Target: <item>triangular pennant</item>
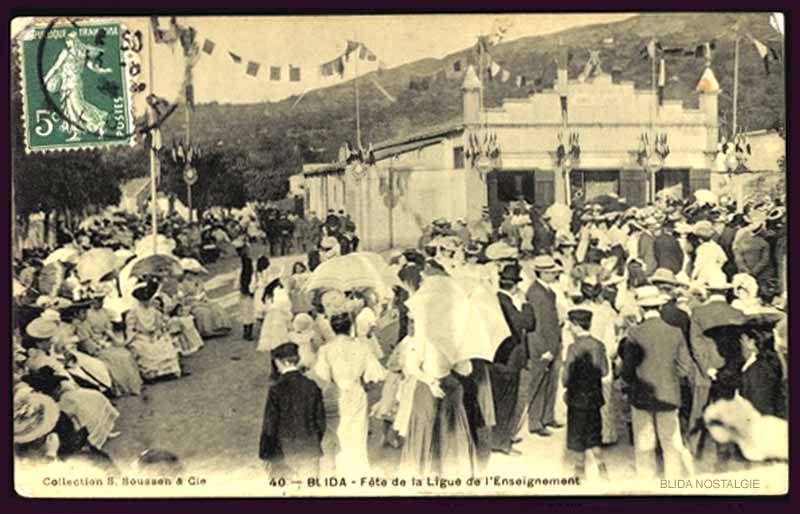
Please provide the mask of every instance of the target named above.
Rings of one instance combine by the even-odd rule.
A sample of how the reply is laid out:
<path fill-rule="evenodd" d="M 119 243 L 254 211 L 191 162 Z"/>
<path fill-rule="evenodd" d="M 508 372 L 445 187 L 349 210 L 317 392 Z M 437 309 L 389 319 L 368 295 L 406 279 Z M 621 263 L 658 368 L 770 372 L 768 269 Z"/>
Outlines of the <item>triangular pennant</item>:
<path fill-rule="evenodd" d="M 202 51 L 207 54 L 210 55 L 212 54 L 215 47 L 215 43 L 209 39 L 205 39 L 205 40 L 202 47 Z"/>
<path fill-rule="evenodd" d="M 232 60 L 236 63 L 241 63 L 242 61 L 242 57 L 232 52 L 228 52 Z"/>
<path fill-rule="evenodd" d="M 246 73 L 249 75 L 254 77 L 257 76 L 259 68 L 260 68 L 260 64 L 252 61 L 249 61 L 247 64 Z"/>

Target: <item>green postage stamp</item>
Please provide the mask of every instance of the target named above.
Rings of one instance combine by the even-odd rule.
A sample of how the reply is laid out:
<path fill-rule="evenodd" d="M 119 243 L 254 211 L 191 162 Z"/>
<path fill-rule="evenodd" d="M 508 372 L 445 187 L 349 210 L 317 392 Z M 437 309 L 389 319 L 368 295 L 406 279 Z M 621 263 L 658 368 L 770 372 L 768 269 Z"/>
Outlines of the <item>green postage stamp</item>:
<path fill-rule="evenodd" d="M 30 26 L 22 36 L 20 52 L 26 152 L 94 148 L 115 145 L 130 145 L 133 141 L 133 117 L 127 83 L 127 71 L 124 48 L 123 26 L 115 22 L 92 23 L 64 23 Z"/>

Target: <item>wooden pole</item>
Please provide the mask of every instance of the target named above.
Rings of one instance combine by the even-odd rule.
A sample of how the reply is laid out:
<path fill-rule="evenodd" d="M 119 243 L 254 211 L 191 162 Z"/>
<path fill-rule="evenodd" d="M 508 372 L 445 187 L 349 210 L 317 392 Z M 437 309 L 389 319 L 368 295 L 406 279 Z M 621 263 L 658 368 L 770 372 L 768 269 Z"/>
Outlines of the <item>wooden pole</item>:
<path fill-rule="evenodd" d="M 651 89 L 652 95 L 651 114 L 650 119 L 652 143 L 654 143 L 656 138 L 655 127 L 655 117 L 658 109 L 657 104 L 656 79 L 656 67 L 657 47 L 654 43 L 654 53 L 651 60 Z M 649 192 L 650 202 L 655 202 L 655 170 L 649 170 Z M 648 150 L 652 151 L 654 149 L 654 145 Z"/>
<path fill-rule="evenodd" d="M 157 215 L 158 208 L 157 201 L 156 164 L 156 153 L 151 142 L 149 150 L 150 166 L 150 185 L 151 207 L 151 215 L 153 246 L 153 253 L 157 255 L 158 251 L 157 234 L 158 236 Z M 148 30 L 150 46 L 149 59 L 149 77 L 151 94 L 155 95 L 154 80 L 154 58 L 155 46 L 152 30 L 152 24 L 148 24 Z M 149 126 L 156 122 L 156 115 L 152 107 L 148 111 L 148 116 Z"/>
<path fill-rule="evenodd" d="M 356 119 L 356 143 L 359 150 L 362 148 L 361 139 L 360 114 L 360 108 L 358 84 L 358 66 L 359 54 L 360 48 L 355 52 L 355 70 L 354 85 L 355 97 Z M 354 32 L 354 40 L 357 41 L 356 37 Z"/>
<path fill-rule="evenodd" d="M 735 41 L 734 64 L 734 74 L 733 97 L 732 121 L 731 134 L 731 141 L 732 143 L 738 132 L 737 118 L 738 98 L 738 74 L 739 52 L 739 45 L 740 39 L 737 33 Z"/>

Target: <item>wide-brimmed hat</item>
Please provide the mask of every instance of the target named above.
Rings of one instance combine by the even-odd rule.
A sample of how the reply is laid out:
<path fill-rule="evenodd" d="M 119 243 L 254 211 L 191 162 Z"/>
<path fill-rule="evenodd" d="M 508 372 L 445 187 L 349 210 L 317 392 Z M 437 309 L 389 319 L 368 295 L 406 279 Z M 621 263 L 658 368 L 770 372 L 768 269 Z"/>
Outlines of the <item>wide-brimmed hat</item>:
<path fill-rule="evenodd" d="M 651 276 L 650 279 L 651 284 L 655 285 L 660 283 L 674 285 L 682 285 L 682 283 L 677 279 L 672 271 L 666 268 L 657 268 Z"/>
<path fill-rule="evenodd" d="M 517 283 L 522 281 L 521 273 L 521 269 L 519 265 L 515 264 L 508 264 L 503 267 L 499 274 L 499 282 L 510 282 Z"/>
<path fill-rule="evenodd" d="M 693 227 L 686 222 L 682 221 L 677 221 L 674 225 L 673 229 L 676 233 L 681 234 L 688 234 L 693 232 Z"/>
<path fill-rule="evenodd" d="M 180 264 L 184 272 L 200 274 L 208 274 L 208 270 L 197 260 L 193 258 L 183 258 L 180 260 Z"/>
<path fill-rule="evenodd" d="M 694 224 L 693 231 L 694 234 L 700 237 L 705 237 L 709 238 L 716 235 L 713 225 L 710 221 L 706 220 L 700 220 Z"/>
<path fill-rule="evenodd" d="M 476 256 L 480 254 L 482 248 L 479 243 L 473 241 L 467 244 L 464 248 L 464 253 L 469 256 Z"/>
<path fill-rule="evenodd" d="M 726 290 L 732 288 L 732 284 L 729 283 L 725 274 L 721 270 L 717 273 L 712 273 L 707 277 L 703 283 L 704 287 L 708 290 Z"/>
<path fill-rule="evenodd" d="M 665 295 L 655 286 L 648 285 L 646 286 L 642 286 L 635 289 L 635 296 L 637 304 L 644 307 L 657 307 L 666 304 L 670 299 Z"/>
<path fill-rule="evenodd" d="M 148 301 L 154 297 L 159 292 L 160 288 L 158 281 L 151 279 L 141 282 L 134 286 L 132 293 L 132 296 L 139 301 Z"/>
<path fill-rule="evenodd" d="M 322 305 L 325 311 L 326 316 L 330 317 L 331 316 L 348 312 L 347 298 L 345 296 L 340 290 L 328 290 L 322 295 L 321 300 Z"/>
<path fill-rule="evenodd" d="M 49 339 L 56 333 L 59 327 L 59 322 L 45 319 L 40 316 L 29 322 L 26 328 L 26 333 L 31 337 L 38 339 Z"/>
<path fill-rule="evenodd" d="M 518 249 L 503 241 L 498 241 L 488 246 L 485 253 L 487 258 L 491 260 L 512 259 L 517 258 L 519 253 Z"/>
<path fill-rule="evenodd" d="M 55 401 L 47 395 L 34 392 L 27 392 L 14 397 L 14 443 L 21 444 L 32 442 L 50 433 L 55 427 L 60 415 L 60 411 Z"/>
<path fill-rule="evenodd" d="M 538 255 L 533 260 L 533 264 L 534 270 L 538 272 L 543 271 L 550 271 L 557 272 L 562 270 L 562 267 L 556 262 L 552 256 L 548 255 Z"/>

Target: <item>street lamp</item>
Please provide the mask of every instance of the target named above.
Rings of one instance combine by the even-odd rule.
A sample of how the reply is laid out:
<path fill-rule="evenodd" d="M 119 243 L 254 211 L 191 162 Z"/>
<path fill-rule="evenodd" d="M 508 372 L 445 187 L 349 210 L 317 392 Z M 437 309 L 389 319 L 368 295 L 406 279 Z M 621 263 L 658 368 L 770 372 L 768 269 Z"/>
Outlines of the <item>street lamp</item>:
<path fill-rule="evenodd" d="M 751 154 L 750 146 L 746 139 L 743 135 L 739 134 L 734 137 L 734 145 L 723 144 L 724 164 L 728 172 L 729 182 L 736 190 L 737 212 L 743 212 L 744 206 L 744 181 L 741 175 L 750 172 L 746 164 Z"/>
<path fill-rule="evenodd" d="M 568 140 L 569 148 L 566 147 L 563 142 L 563 134 L 559 133 L 558 138 L 559 144 L 556 150 L 556 164 L 561 170 L 564 182 L 565 190 L 565 200 L 568 207 L 571 203 L 570 172 L 577 167 L 580 160 L 581 150 L 579 140 L 579 135 L 575 132 L 569 134 Z"/>
<path fill-rule="evenodd" d="M 640 135 L 640 145 L 637 154 L 637 160 L 639 164 L 648 174 L 648 189 L 650 202 L 655 202 L 656 192 L 656 174 L 663 169 L 666 159 L 670 152 L 666 134 L 656 134 L 652 144 L 648 134 L 644 133 Z"/>

